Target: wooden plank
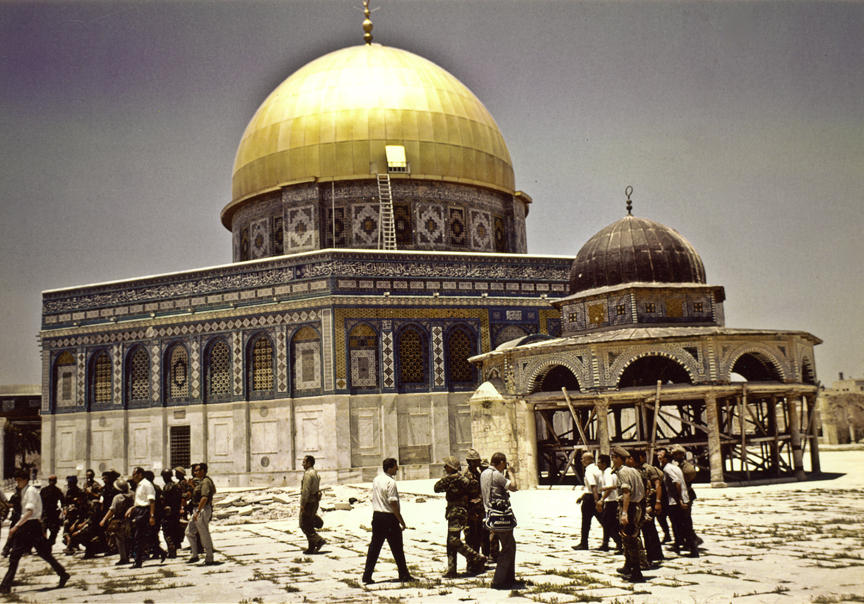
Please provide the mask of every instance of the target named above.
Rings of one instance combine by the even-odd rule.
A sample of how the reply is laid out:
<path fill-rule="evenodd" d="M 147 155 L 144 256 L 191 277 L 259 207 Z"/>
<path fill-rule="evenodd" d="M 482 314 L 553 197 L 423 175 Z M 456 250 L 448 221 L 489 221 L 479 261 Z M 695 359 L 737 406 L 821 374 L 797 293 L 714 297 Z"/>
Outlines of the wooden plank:
<path fill-rule="evenodd" d="M 568 408 L 576 426 L 581 439 L 583 443 L 587 448 L 588 444 L 587 439 L 583 430 L 583 428 L 577 417 L 569 396 L 567 392 L 566 387 L 562 387 L 561 389 L 565 399 Z"/>

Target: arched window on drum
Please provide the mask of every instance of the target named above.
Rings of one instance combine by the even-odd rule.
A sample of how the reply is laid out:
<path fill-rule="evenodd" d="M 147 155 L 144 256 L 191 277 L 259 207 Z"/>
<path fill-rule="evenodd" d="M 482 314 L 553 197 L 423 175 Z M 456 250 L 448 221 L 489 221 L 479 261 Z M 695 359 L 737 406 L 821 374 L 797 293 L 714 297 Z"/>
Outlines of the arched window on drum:
<path fill-rule="evenodd" d="M 89 399 L 91 404 L 109 404 L 112 399 L 112 365 L 111 360 L 107 352 L 103 350 L 97 353 L 93 356 L 90 364 L 89 381 Z"/>
<path fill-rule="evenodd" d="M 75 357 L 73 353 L 67 350 L 59 354 L 55 361 L 53 374 L 54 386 L 54 403 L 55 407 L 68 407 L 76 405 L 77 381 L 77 370 Z"/>
<path fill-rule="evenodd" d="M 320 337 L 317 331 L 311 327 L 307 326 L 299 329 L 294 335 L 292 339 L 293 385 L 292 390 L 296 393 L 311 393 L 321 389 L 321 354 Z"/>
<path fill-rule="evenodd" d="M 144 346 L 137 346 L 127 355 L 126 370 L 126 404 L 141 403 L 149 402 L 150 397 L 150 362 L 148 353 Z"/>
<path fill-rule="evenodd" d="M 228 399 L 231 393 L 231 368 L 230 351 L 226 342 L 221 338 L 212 342 L 208 348 L 205 356 L 206 360 L 206 398 L 208 402 Z"/>
<path fill-rule="evenodd" d="M 448 381 L 451 390 L 462 389 L 473 389 L 476 385 L 476 368 L 467 360 L 476 354 L 476 338 L 473 332 L 466 326 L 457 326 L 450 330 L 448 334 L 446 351 L 447 355 Z"/>
<path fill-rule="evenodd" d="M 397 358 L 400 389 L 404 391 L 416 391 L 428 388 L 428 340 L 426 334 L 419 327 L 411 325 L 400 330 L 397 339 Z"/>
<path fill-rule="evenodd" d="M 188 354 L 184 345 L 178 343 L 170 347 L 165 355 L 167 368 L 166 374 L 165 397 L 168 402 L 180 402 L 187 401 L 189 397 L 189 375 Z"/>
<path fill-rule="evenodd" d="M 349 333 L 349 348 L 351 383 L 352 391 L 372 389 L 377 388 L 378 358 L 378 335 L 372 327 L 365 323 L 356 325 Z"/>
<path fill-rule="evenodd" d="M 260 334 L 252 340 L 249 349 L 247 364 L 248 370 L 247 383 L 250 398 L 259 398 L 272 395 L 274 390 L 274 358 L 272 342 L 266 334 Z"/>

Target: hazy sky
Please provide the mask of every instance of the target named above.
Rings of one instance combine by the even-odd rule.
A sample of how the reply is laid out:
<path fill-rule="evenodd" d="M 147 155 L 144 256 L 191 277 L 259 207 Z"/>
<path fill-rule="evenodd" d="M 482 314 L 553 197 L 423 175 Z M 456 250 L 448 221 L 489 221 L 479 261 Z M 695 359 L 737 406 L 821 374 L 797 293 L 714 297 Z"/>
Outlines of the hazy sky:
<path fill-rule="evenodd" d="M 455 75 L 483 101 L 501 128 L 512 156 L 517 186 L 535 199 L 528 220 L 528 252 L 574 255 L 592 234 L 624 214 L 624 187 L 634 185 L 634 213 L 670 225 L 689 239 L 703 258 L 709 283 L 725 285 L 727 326 L 807 330 L 825 341 L 816 349 L 818 378 L 829 384 L 839 371 L 864 376 L 864 218 L 864 2 L 605 2 L 476 0 L 373 0 L 374 41 L 423 55 Z M 218 219 L 229 199 L 234 152 L 247 123 L 268 93 L 300 66 L 329 51 L 362 43 L 360 0 L 123 2 L 0 2 L 0 334 L 0 383 L 39 383 L 40 367 L 37 340 L 42 290 L 230 263 L 231 238 Z"/>

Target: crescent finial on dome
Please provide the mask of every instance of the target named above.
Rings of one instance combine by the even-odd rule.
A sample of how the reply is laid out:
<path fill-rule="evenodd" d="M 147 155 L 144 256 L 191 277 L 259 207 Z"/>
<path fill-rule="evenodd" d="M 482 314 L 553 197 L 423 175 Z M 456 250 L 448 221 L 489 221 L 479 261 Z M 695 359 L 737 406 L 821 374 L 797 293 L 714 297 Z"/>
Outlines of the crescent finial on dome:
<path fill-rule="evenodd" d="M 633 192 L 633 187 L 629 185 L 625 189 L 627 214 L 632 216 L 632 205 L 631 196 Z"/>
<path fill-rule="evenodd" d="M 364 18 L 362 25 L 364 32 L 363 39 L 367 45 L 371 45 L 373 38 L 372 34 L 373 24 L 370 18 L 371 12 L 369 6 L 370 0 L 363 0 Z"/>

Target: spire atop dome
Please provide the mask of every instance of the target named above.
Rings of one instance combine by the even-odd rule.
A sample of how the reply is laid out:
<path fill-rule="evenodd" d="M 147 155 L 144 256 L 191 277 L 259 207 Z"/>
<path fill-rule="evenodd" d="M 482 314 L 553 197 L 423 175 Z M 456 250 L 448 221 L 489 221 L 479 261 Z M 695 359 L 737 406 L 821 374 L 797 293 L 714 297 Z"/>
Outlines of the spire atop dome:
<path fill-rule="evenodd" d="M 632 214 L 632 205 L 631 196 L 633 192 L 633 187 L 629 185 L 625 188 L 626 202 L 626 207 L 628 216 Z"/>
<path fill-rule="evenodd" d="M 370 0 L 363 0 L 363 5 L 364 19 L 362 25 L 364 32 L 363 39 L 367 45 L 371 45 L 373 38 L 372 34 L 373 24 L 370 18 L 371 14 L 369 6 Z"/>

